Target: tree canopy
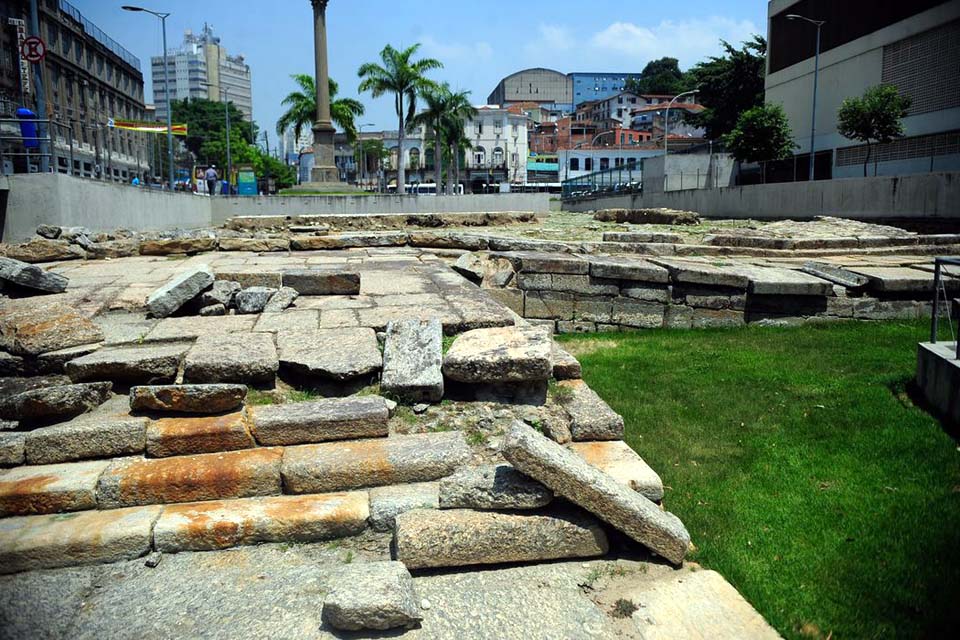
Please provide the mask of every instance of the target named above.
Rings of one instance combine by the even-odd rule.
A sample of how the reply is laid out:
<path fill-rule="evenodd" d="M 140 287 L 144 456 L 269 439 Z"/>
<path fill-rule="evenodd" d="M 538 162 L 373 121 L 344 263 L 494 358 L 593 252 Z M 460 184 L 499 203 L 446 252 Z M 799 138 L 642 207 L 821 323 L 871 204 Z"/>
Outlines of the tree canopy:
<path fill-rule="evenodd" d="M 648 62 L 641 73 L 639 78 L 631 78 L 627 81 L 626 90 L 638 94 L 650 94 L 675 95 L 693 88 L 689 77 L 680 70 L 678 59 L 669 57 L 664 57 L 660 59 Z"/>
<path fill-rule="evenodd" d="M 712 57 L 695 65 L 688 73 L 689 83 L 698 89 L 697 102 L 705 106 L 705 110 L 687 119 L 691 124 L 704 127 L 708 138 L 717 139 L 734 130 L 740 115 L 750 109 L 763 104 L 765 91 L 764 86 L 767 43 L 763 37 L 756 35 L 738 49 L 725 41 L 720 41 L 726 55 Z"/>
<path fill-rule="evenodd" d="M 788 157 L 796 147 L 783 107 L 775 104 L 765 104 L 750 108 L 741 114 L 734 129 L 722 138 L 735 159 L 740 162 L 763 162 L 777 160 Z"/>
<path fill-rule="evenodd" d="M 889 85 L 878 85 L 867 89 L 863 96 L 847 98 L 842 103 L 838 113 L 838 132 L 846 138 L 865 142 L 868 148 L 864 164 L 864 174 L 865 178 L 872 150 L 871 143 L 887 143 L 903 135 L 902 118 L 907 115 L 912 99 L 908 96 L 900 95 L 896 87 Z"/>
<path fill-rule="evenodd" d="M 313 76 L 306 74 L 294 74 L 290 76 L 299 87 L 287 95 L 280 103 L 288 108 L 276 124 L 277 135 L 282 136 L 286 130 L 293 127 L 295 138 L 299 139 L 304 128 L 310 129 L 315 121 L 317 108 L 316 95 L 316 85 Z M 351 98 L 336 98 L 340 87 L 333 79 L 329 79 L 329 88 L 331 120 L 344 131 L 349 142 L 353 143 L 356 139 L 355 118 L 363 115 L 365 111 L 363 104 Z"/>

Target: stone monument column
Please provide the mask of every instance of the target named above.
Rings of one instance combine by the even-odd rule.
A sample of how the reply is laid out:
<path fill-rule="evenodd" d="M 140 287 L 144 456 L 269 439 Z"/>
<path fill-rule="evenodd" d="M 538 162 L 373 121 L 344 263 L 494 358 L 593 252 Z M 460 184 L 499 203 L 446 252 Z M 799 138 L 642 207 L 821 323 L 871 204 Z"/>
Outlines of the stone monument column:
<path fill-rule="evenodd" d="M 314 167 L 311 172 L 311 183 L 340 183 L 339 174 L 335 164 L 334 137 L 336 130 L 331 121 L 327 51 L 326 20 L 326 10 L 329 0 L 311 0 L 314 20 L 315 70 L 317 112 L 313 130 Z"/>

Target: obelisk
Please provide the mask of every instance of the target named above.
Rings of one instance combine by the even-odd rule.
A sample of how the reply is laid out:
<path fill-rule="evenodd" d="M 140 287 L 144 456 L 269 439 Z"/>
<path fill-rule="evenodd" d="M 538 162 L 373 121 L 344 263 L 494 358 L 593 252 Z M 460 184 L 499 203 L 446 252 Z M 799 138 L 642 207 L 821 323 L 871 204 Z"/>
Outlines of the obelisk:
<path fill-rule="evenodd" d="M 311 182 L 321 184 L 340 184 L 339 174 L 335 162 L 335 147 L 334 142 L 335 128 L 331 122 L 327 49 L 326 22 L 326 10 L 329 0 L 311 0 L 313 11 L 314 25 L 316 103 L 317 107 L 316 120 L 312 128 L 313 134 L 314 166 L 311 172 Z"/>

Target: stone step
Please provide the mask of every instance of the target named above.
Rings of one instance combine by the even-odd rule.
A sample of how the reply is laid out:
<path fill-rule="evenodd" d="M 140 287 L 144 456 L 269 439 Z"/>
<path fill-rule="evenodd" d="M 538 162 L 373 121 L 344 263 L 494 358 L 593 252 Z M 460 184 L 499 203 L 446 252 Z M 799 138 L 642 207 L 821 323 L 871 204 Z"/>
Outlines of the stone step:
<path fill-rule="evenodd" d="M 182 342 L 172 344 L 158 344 L 105 347 L 66 363 L 65 371 L 75 382 L 98 381 L 113 381 L 132 384 L 157 384 L 173 382 L 176 376 L 182 359 L 191 346 Z"/>
<path fill-rule="evenodd" d="M 216 414 L 236 410 L 242 406 L 247 393 L 246 385 L 230 384 L 189 385 L 136 386 L 130 390 L 129 403 L 132 410 L 183 413 Z"/>
<path fill-rule="evenodd" d="M 17 467 L 0 473 L 0 516 L 43 514 L 93 509 L 97 508 L 97 481 L 110 464 L 109 460 L 61 464 Z"/>
<path fill-rule="evenodd" d="M 649 499 L 657 502 L 663 499 L 664 493 L 662 481 L 658 474 L 631 448 L 624 441 L 576 442 L 569 444 L 568 448 L 578 454 L 588 463 Z"/>
<path fill-rule="evenodd" d="M 573 440 L 577 441 L 598 440 L 620 440 L 624 434 L 624 419 L 612 409 L 583 380 L 565 380 L 557 383 L 558 393 L 557 398 L 570 418 L 570 428 Z"/>
<path fill-rule="evenodd" d="M 162 552 L 218 550 L 238 546 L 272 542 L 289 542 L 304 543 L 356 535 L 366 528 L 369 511 L 369 501 L 367 491 L 300 496 L 285 496 L 201 502 L 165 506 L 154 529 L 154 548 Z"/>
<path fill-rule="evenodd" d="M 383 372 L 381 378 L 381 389 L 411 402 L 437 402 L 442 398 L 444 389 L 442 369 L 442 326 L 440 320 L 434 319 L 423 322 L 416 319 L 404 319 L 391 322 L 387 325 L 383 356 Z"/>
<path fill-rule="evenodd" d="M 201 335 L 185 357 L 183 378 L 185 382 L 206 383 L 217 383 L 226 382 L 252 384 L 273 384 L 279 365 L 278 358 L 272 334 L 267 333 L 247 333 L 239 334 Z"/>
<path fill-rule="evenodd" d="M 250 432 L 246 415 L 242 411 L 216 416 L 188 417 L 171 417 L 150 421 L 146 428 L 146 453 L 148 457 L 160 458 L 229 451 L 254 448 L 256 444 Z"/>
<path fill-rule="evenodd" d="M 550 560 L 562 558 L 602 556 L 608 551 L 608 540 L 598 521 L 581 512 L 527 515 L 461 509 L 445 510 L 415 509 L 396 516 L 394 547 L 396 558 L 411 569 Z"/>
<path fill-rule="evenodd" d="M 378 396 L 336 398 L 296 403 L 252 407 L 250 411 L 253 432 L 256 439 L 261 445 L 290 445 L 365 438 L 384 437 L 388 434 L 389 409 L 385 399 Z"/>
<path fill-rule="evenodd" d="M 458 336 L 444 358 L 443 372 L 446 377 L 459 382 L 470 383 L 509 383 L 539 381 L 547 380 L 552 374 L 552 341 L 547 331 L 539 327 L 504 327 L 472 330 Z"/>
<path fill-rule="evenodd" d="M 471 457 L 471 450 L 460 431 L 401 436 L 392 436 L 388 438 L 295 446 L 286 448 L 281 470 L 285 492 L 294 494 L 319 493 L 434 480 L 451 474 Z"/>

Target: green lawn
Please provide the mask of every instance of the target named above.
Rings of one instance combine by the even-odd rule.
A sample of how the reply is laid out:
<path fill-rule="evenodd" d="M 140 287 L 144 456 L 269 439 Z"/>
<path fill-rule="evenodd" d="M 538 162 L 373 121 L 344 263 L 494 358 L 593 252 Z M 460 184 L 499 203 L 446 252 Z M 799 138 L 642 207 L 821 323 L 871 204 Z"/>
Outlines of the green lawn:
<path fill-rule="evenodd" d="M 786 638 L 922 638 L 952 636 L 960 629 L 960 449 L 937 421 L 912 403 L 906 390 L 915 370 L 916 343 L 928 333 L 923 323 L 846 323 L 795 328 L 747 328 L 730 330 L 674 331 L 560 337 L 582 362 L 586 381 L 626 419 L 626 439 L 660 474 L 667 487 L 665 505 L 686 523 L 697 549 L 692 559 L 723 574 Z"/>

